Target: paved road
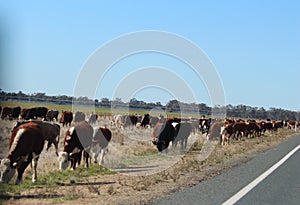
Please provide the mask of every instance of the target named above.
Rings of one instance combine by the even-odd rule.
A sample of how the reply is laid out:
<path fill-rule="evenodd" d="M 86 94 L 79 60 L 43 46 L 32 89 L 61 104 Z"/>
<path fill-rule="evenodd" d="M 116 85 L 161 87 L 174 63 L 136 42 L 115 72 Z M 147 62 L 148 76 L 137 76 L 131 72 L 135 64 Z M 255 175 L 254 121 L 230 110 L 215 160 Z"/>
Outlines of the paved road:
<path fill-rule="evenodd" d="M 280 160 L 292 150 L 300 144 L 300 135 L 298 135 L 263 153 L 244 164 L 209 180 L 203 182 L 195 186 L 174 194 L 170 196 L 154 202 L 151 204 L 181 204 L 179 205 L 186 204 L 190 205 L 195 204 L 199 205 L 200 204 L 221 204 L 233 196 Z M 279 204 L 295 204 L 300 205 L 300 148 L 286 161 L 273 172 L 250 191 L 235 204 L 270 204 L 274 205 Z"/>

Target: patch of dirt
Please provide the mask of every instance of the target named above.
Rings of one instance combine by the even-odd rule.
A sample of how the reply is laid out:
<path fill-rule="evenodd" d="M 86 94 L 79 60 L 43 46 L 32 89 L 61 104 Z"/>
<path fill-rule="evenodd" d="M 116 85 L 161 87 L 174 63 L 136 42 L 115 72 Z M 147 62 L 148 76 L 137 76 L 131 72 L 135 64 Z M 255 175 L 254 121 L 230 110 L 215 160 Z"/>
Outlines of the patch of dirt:
<path fill-rule="evenodd" d="M 114 169 L 120 173 L 111 175 L 101 175 L 82 178 L 80 182 L 75 179 L 75 183 L 63 183 L 55 187 L 48 187 L 36 188 L 16 194 L 3 204 L 86 204 L 145 204 L 173 193 L 195 185 L 210 178 L 220 174 L 234 167 L 241 165 L 259 154 L 293 136 L 294 131 L 285 128 L 276 133 L 267 133 L 263 136 L 252 139 L 245 139 L 241 141 L 233 141 L 229 146 L 223 147 L 218 144 L 206 160 L 201 160 L 201 153 L 199 150 L 204 142 L 200 140 L 190 150 L 186 155 L 163 154 L 151 154 L 151 161 L 138 157 L 136 163 L 130 161 L 122 167 L 124 158 L 121 159 Z M 114 155 L 121 155 L 128 152 L 128 158 L 138 156 L 136 152 L 131 149 L 133 146 L 138 147 L 142 145 L 148 149 L 152 149 L 151 144 L 148 144 L 148 138 L 141 143 L 134 145 L 132 140 L 124 139 L 114 142 L 107 156 L 106 161 L 111 162 L 115 160 Z M 48 169 L 50 165 L 54 171 L 57 167 L 57 161 L 48 162 L 41 162 L 41 169 Z M 48 153 L 45 157 L 57 159 Z M 176 161 L 171 160 L 175 157 Z M 44 171 L 44 174 L 48 173 Z"/>

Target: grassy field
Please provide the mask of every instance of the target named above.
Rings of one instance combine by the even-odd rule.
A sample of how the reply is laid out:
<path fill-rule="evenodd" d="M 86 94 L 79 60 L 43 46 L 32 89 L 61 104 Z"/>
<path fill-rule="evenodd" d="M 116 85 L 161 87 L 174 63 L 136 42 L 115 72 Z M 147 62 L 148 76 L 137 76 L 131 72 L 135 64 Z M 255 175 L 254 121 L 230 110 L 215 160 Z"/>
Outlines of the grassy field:
<path fill-rule="evenodd" d="M 83 203 L 87 200 L 97 199 L 98 203 L 103 204 L 118 204 L 127 199 L 127 203 L 133 203 L 133 198 L 139 198 L 140 194 L 145 193 L 150 198 L 166 192 L 171 187 L 184 187 L 189 186 L 194 178 L 198 182 L 200 176 L 207 177 L 207 175 L 212 176 L 220 171 L 210 171 L 215 167 L 219 167 L 236 158 L 240 160 L 242 156 L 246 156 L 247 160 L 251 154 L 265 149 L 285 139 L 294 133 L 294 130 L 289 130 L 285 128 L 277 132 L 268 132 L 263 136 L 239 141 L 233 140 L 230 145 L 225 147 L 218 145 L 207 159 L 203 161 L 199 160 L 199 152 L 203 147 L 203 142 L 204 138 L 201 134 L 197 134 L 193 137 L 197 138 L 196 142 L 190 144 L 191 149 L 185 156 L 179 155 L 175 152 L 170 151 L 168 155 L 158 154 L 156 148 L 143 137 L 151 134 L 151 129 L 142 130 L 136 128 L 125 130 L 121 130 L 111 127 L 113 134 L 113 142 L 105 159 L 110 169 L 94 164 L 88 170 L 81 165 L 74 171 L 67 170 L 63 172 L 59 171 L 56 157 L 53 152 L 53 146 L 50 152 L 42 151 L 43 155 L 39 161 L 38 170 L 38 180 L 36 184 L 32 184 L 31 179 L 31 170 L 29 166 L 24 174 L 24 182 L 20 185 L 13 185 L 14 180 L 9 184 L 0 184 L 0 204 L 5 204 L 10 202 L 28 204 L 36 203 L 43 204 L 60 204 Z M 13 122 L 6 120 L 2 120 L 1 127 L 9 127 Z M 156 169 L 160 172 L 154 170 L 148 174 L 144 174 L 147 172 L 139 172 L 143 169 Z M 61 135 L 62 138 L 67 128 L 63 128 Z M 9 129 L 2 129 L 7 130 L 6 135 L 9 135 Z M 72 179 L 76 182 L 74 184 L 70 183 Z M 138 175 L 131 175 L 136 171 Z M 4 135 L 1 140 L 6 140 Z M 115 167 L 118 172 L 113 171 Z M 129 192 L 131 197 L 127 198 Z"/>
<path fill-rule="evenodd" d="M 218 144 L 208 158 L 204 160 L 199 160 L 199 155 L 203 147 L 205 136 L 200 133 L 191 134 L 189 141 L 189 150 L 185 155 L 181 155 L 178 150 L 171 150 L 166 154 L 158 153 L 156 148 L 151 142 L 153 128 L 147 129 L 142 129 L 134 127 L 122 129 L 118 129 L 110 124 L 108 119 L 100 119 L 95 126 L 107 124 L 113 134 L 112 140 L 104 160 L 105 168 L 94 163 L 87 169 L 81 165 L 74 171 L 67 170 L 63 172 L 58 170 L 58 162 L 52 146 L 49 151 L 42 150 L 38 166 L 38 180 L 36 184 L 31 183 L 31 170 L 30 165 L 25 171 L 22 184 L 14 185 L 15 177 L 10 184 L 0 184 L 0 204 L 78 204 L 82 203 L 89 204 L 109 204 L 139 204 L 137 200 L 143 197 L 148 201 L 156 197 L 175 189 L 187 187 L 204 179 L 216 175 L 211 173 L 220 173 L 220 169 L 229 162 L 241 160 L 245 155 L 247 160 L 254 153 L 258 153 L 279 143 L 296 132 L 285 127 L 277 132 L 268 132 L 262 136 L 248 139 L 244 138 L 240 141 L 232 140 L 229 146 L 222 146 Z M 8 143 L 14 121 L 0 120 L 0 157 L 5 157 L 8 152 Z M 2 106 L 7 106 L 11 107 L 18 106 L 25 108 L 45 106 L 49 109 L 66 110 L 72 110 L 71 105 L 46 104 L 22 102 L 6 102 L 0 102 Z M 69 127 L 61 127 L 59 151 L 62 150 L 64 135 Z M 96 108 L 96 113 L 111 113 L 111 109 Z M 131 113 L 142 114 L 150 111 L 136 110 Z M 79 109 L 89 114 L 89 108 L 83 107 Z"/>
<path fill-rule="evenodd" d="M 46 107 L 50 110 L 67 111 L 71 111 L 75 112 L 80 111 L 85 113 L 86 114 L 91 114 L 91 113 L 111 115 L 116 114 L 128 114 L 141 115 L 149 113 L 154 116 L 158 116 L 162 114 L 166 117 L 180 117 L 184 118 L 187 117 L 191 117 L 200 118 L 200 114 L 194 113 L 190 113 L 188 114 L 184 113 L 168 112 L 164 113 L 160 112 L 155 109 L 150 110 L 136 109 L 127 109 L 129 110 L 121 109 L 103 108 L 91 106 L 80 106 L 64 105 L 60 104 L 48 103 L 42 102 L 44 103 L 35 102 L 13 101 L 0 101 L 0 105 L 3 107 L 14 107 L 19 106 L 22 108 L 44 107 Z"/>

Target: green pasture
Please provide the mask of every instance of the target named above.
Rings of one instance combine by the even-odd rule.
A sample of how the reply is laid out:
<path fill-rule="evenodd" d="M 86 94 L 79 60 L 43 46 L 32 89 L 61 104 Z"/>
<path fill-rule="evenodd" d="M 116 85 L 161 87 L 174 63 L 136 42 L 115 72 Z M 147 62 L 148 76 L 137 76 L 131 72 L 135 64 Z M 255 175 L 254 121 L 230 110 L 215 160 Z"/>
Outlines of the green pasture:
<path fill-rule="evenodd" d="M 59 112 L 64 111 L 71 111 L 74 113 L 78 111 L 84 112 L 86 114 L 91 114 L 91 113 L 111 115 L 118 114 L 128 114 L 141 115 L 145 114 L 150 113 L 151 115 L 158 116 L 161 114 L 166 115 L 169 117 L 193 117 L 198 118 L 202 115 L 196 113 L 186 114 L 182 114 L 178 112 L 172 112 L 162 113 L 156 110 L 138 109 L 131 109 L 127 110 L 125 109 L 116 109 L 99 107 L 89 106 L 76 106 L 61 104 L 49 103 L 41 102 L 35 102 L 15 101 L 0 101 L 0 106 L 5 107 L 14 107 L 19 106 L 22 108 L 44 107 L 46 107 L 50 110 L 58 110 Z"/>

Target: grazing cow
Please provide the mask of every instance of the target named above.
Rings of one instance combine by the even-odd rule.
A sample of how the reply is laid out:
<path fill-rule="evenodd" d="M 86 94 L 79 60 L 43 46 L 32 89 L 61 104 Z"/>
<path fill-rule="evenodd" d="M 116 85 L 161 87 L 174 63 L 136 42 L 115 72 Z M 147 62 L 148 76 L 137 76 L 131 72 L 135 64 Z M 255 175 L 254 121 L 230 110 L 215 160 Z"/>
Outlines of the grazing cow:
<path fill-rule="evenodd" d="M 58 122 L 58 118 L 59 112 L 58 110 L 49 110 L 46 115 L 46 120 L 49 121 L 54 121 L 55 118 L 56 122 Z"/>
<path fill-rule="evenodd" d="M 141 127 L 145 127 L 144 128 L 150 125 L 150 115 L 149 114 L 145 114 L 142 119 L 141 122 Z"/>
<path fill-rule="evenodd" d="M 234 134 L 235 132 L 235 138 L 239 140 L 243 137 L 242 136 L 246 135 L 246 128 L 247 126 L 245 122 L 241 121 L 237 121 L 237 122 L 233 124 Z"/>
<path fill-rule="evenodd" d="M 31 119 L 35 119 L 39 117 L 45 119 L 46 119 L 47 111 L 48 113 L 48 108 L 44 107 L 35 107 L 33 108 L 27 109 L 23 109 L 21 114 L 21 118 L 27 120 Z"/>
<path fill-rule="evenodd" d="M 8 107 L 4 107 L 2 112 L 1 119 L 10 118 L 11 112 L 12 112 L 12 108 Z"/>
<path fill-rule="evenodd" d="M 90 123 L 88 124 L 95 124 L 97 122 L 98 116 L 97 114 L 91 114 L 91 115 L 88 122 Z"/>
<path fill-rule="evenodd" d="M 88 162 L 89 156 L 88 152 L 89 152 L 92 144 L 93 136 L 93 130 L 92 126 L 87 123 L 88 122 L 83 121 L 70 128 L 66 133 L 64 141 L 64 146 L 63 151 L 59 153 L 59 158 L 58 156 L 59 164 L 59 169 L 61 170 L 65 170 L 69 164 L 70 161 L 71 163 L 71 170 L 77 169 L 76 168 L 76 163 L 80 164 L 81 156 L 83 151 L 85 162 L 85 166 L 87 167 L 89 166 Z"/>
<path fill-rule="evenodd" d="M 183 152 L 185 151 L 187 147 L 187 143 L 189 135 L 190 135 L 192 130 L 191 123 L 187 122 L 179 122 L 175 127 L 175 139 L 174 139 L 172 144 L 174 148 L 175 148 L 178 142 L 180 142 L 181 148 L 180 148 L 181 150 L 179 151 Z"/>
<path fill-rule="evenodd" d="M 104 127 L 99 127 L 94 133 L 92 147 L 91 152 L 91 156 L 95 161 L 96 164 L 98 160 L 99 165 L 103 164 L 104 155 L 107 150 L 108 145 L 112 137 L 112 133 L 111 132 L 108 128 Z M 99 153 L 100 155 L 100 159 L 98 159 Z"/>
<path fill-rule="evenodd" d="M 273 130 L 276 131 L 280 128 L 283 128 L 284 124 L 284 123 L 283 119 L 282 121 L 273 121 Z M 298 122 L 295 122 L 295 126 L 297 123 Z"/>
<path fill-rule="evenodd" d="M 171 122 L 169 121 L 167 121 L 163 123 L 157 123 L 153 129 L 153 134 L 154 138 L 152 142 L 155 146 L 156 145 L 159 152 L 166 151 L 168 147 L 170 142 L 174 140 L 175 136 L 175 129 Z"/>
<path fill-rule="evenodd" d="M 268 121 L 267 122 L 263 121 L 260 123 L 261 127 L 261 133 L 265 133 L 268 129 L 268 131 L 272 131 L 273 130 L 273 126 L 272 122 Z"/>
<path fill-rule="evenodd" d="M 210 128 L 207 135 L 207 140 L 213 141 L 220 140 L 221 138 L 221 127 L 225 126 L 224 125 L 224 122 L 216 121 L 215 122 L 211 122 Z"/>
<path fill-rule="evenodd" d="M 160 120 L 160 118 L 152 116 L 150 119 L 149 123 L 151 128 L 155 127 L 155 126 Z"/>
<path fill-rule="evenodd" d="M 296 125 L 296 121 L 289 120 L 287 123 L 288 129 L 294 129 Z"/>
<path fill-rule="evenodd" d="M 202 118 L 200 119 L 199 120 L 199 131 L 203 133 L 202 134 L 208 133 L 206 134 L 208 134 L 210 127 L 211 122 L 211 118 L 208 119 Z"/>
<path fill-rule="evenodd" d="M 41 153 L 44 145 L 44 140 L 42 136 L 42 132 L 41 128 L 36 123 L 31 122 L 22 125 L 13 130 L 10 140 L 9 152 L 7 158 L 1 161 L 0 172 L 1 182 L 9 183 L 14 174 L 16 168 L 18 174 L 17 179 L 15 183 L 17 184 L 21 183 L 24 171 L 30 163 L 32 163 L 33 173 L 32 178 L 32 182 L 36 182 L 37 178 L 37 165 L 40 153 Z"/>
<path fill-rule="evenodd" d="M 13 130 L 22 125 L 29 123 L 34 123 L 41 127 L 43 138 L 46 141 L 48 141 L 47 146 L 47 151 L 51 146 L 53 143 L 55 147 L 55 153 L 58 157 L 58 148 L 60 132 L 60 125 L 53 123 L 42 121 L 37 120 L 33 120 L 29 121 L 17 122 L 13 129 Z"/>
<path fill-rule="evenodd" d="M 62 122 L 63 126 L 68 125 L 70 126 L 73 119 L 73 113 L 68 111 L 62 111 L 61 124 Z"/>
<path fill-rule="evenodd" d="M 3 110 L 1 117 L 3 119 L 8 118 L 9 120 L 18 119 L 19 116 L 21 112 L 21 108 L 19 106 L 12 108 L 8 107 L 4 107 Z M 1 114 L 1 109 L 0 112 Z"/>
<path fill-rule="evenodd" d="M 189 122 L 190 122 L 192 131 L 194 134 L 198 132 L 199 130 L 199 120 L 197 119 L 190 119 Z"/>
<path fill-rule="evenodd" d="M 12 120 L 13 119 L 18 119 L 21 113 L 21 107 L 18 106 L 13 108 L 12 107 L 10 119 Z"/>
<path fill-rule="evenodd" d="M 116 114 L 118 115 L 114 115 L 112 120 L 112 124 L 113 124 L 118 128 L 122 128 L 123 130 L 124 127 L 123 117 L 124 118 L 121 114 Z"/>
<path fill-rule="evenodd" d="M 137 116 L 133 115 L 124 115 L 123 117 L 122 115 L 122 120 L 124 127 L 135 126 L 136 126 L 138 118 L 137 120 Z"/>
<path fill-rule="evenodd" d="M 234 129 L 232 124 L 226 124 L 226 125 L 221 127 L 221 145 L 224 146 L 229 145 L 230 138 L 234 133 Z"/>
<path fill-rule="evenodd" d="M 74 122 L 78 123 L 76 122 L 79 122 L 85 121 L 85 114 L 82 112 L 77 112 L 75 113 Z"/>
<path fill-rule="evenodd" d="M 261 129 L 259 125 L 254 121 L 250 121 L 249 123 L 246 123 L 245 132 L 245 136 L 249 137 L 253 136 L 257 135 L 255 136 L 260 136 L 261 132 Z"/>

